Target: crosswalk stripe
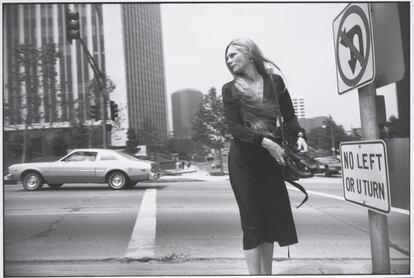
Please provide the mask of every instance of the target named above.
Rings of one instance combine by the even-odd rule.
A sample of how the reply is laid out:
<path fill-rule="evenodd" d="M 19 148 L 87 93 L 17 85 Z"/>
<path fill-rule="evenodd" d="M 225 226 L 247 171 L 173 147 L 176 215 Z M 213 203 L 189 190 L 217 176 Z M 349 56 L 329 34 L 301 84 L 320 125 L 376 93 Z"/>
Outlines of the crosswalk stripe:
<path fill-rule="evenodd" d="M 138 214 L 134 228 L 132 233 L 131 238 L 124 257 L 132 259 L 147 259 L 154 258 L 154 250 L 156 231 L 156 189 L 147 189 L 144 194 L 140 210 Z"/>

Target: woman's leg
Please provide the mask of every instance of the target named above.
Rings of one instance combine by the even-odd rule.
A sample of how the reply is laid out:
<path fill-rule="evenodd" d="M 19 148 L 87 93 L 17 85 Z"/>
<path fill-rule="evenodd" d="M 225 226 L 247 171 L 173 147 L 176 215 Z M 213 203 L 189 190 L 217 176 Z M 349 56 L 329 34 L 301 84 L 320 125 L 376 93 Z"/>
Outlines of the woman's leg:
<path fill-rule="evenodd" d="M 251 275 L 257 275 L 261 274 L 261 249 L 260 245 L 252 249 L 246 250 L 244 250 L 246 260 L 250 276 Z"/>
<path fill-rule="evenodd" d="M 261 264 L 261 274 L 266 275 L 271 275 L 272 273 L 273 252 L 274 250 L 274 243 L 264 242 L 266 243 L 262 243 L 259 247 L 261 250 L 260 252 L 261 256 L 260 260 Z"/>

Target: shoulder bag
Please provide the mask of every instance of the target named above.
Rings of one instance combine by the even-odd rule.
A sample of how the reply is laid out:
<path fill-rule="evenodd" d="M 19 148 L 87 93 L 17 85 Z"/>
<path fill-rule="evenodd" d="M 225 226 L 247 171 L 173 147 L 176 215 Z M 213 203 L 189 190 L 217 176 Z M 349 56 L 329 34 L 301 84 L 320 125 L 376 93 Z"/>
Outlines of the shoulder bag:
<path fill-rule="evenodd" d="M 276 127 L 278 120 L 280 125 L 282 140 L 282 146 L 285 152 L 284 158 L 287 164 L 283 168 L 283 172 L 284 180 L 291 184 L 305 194 L 305 197 L 302 201 L 296 208 L 298 208 L 305 203 L 308 199 L 308 195 L 304 187 L 295 181 L 304 178 L 310 178 L 314 176 L 312 170 L 315 170 L 317 166 L 317 162 L 312 158 L 305 153 L 297 149 L 297 145 L 287 125 L 283 123 L 280 111 L 279 98 L 279 94 L 275 87 L 272 76 L 270 74 L 271 85 L 272 83 L 272 89 L 275 94 L 275 99 L 278 111 L 276 121 Z"/>

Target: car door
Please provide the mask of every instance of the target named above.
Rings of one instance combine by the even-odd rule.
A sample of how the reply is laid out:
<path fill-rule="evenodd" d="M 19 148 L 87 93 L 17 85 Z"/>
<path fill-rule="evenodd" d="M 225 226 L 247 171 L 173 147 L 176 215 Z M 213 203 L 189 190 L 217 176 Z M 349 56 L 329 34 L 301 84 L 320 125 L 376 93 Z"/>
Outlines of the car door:
<path fill-rule="evenodd" d="M 95 173 L 97 152 L 93 151 L 76 151 L 61 160 L 57 162 L 50 168 L 50 172 L 51 180 L 55 183 L 91 183 L 96 182 L 96 175 Z"/>

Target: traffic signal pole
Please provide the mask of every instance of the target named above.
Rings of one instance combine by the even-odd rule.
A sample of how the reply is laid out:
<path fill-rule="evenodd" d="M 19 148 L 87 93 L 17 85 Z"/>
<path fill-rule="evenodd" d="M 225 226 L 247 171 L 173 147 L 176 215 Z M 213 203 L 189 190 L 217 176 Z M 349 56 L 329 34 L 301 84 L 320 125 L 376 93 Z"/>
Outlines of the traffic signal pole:
<path fill-rule="evenodd" d="M 87 56 L 89 64 L 90 64 L 93 70 L 95 79 L 97 81 L 99 89 L 101 93 L 101 97 L 100 98 L 102 111 L 101 115 L 102 115 L 102 128 L 103 148 L 106 149 L 107 147 L 107 139 L 106 122 L 107 118 L 106 99 L 106 82 L 105 75 L 100 71 L 98 65 L 97 67 L 96 62 L 84 43 L 82 39 L 80 38 L 79 40 Z"/>
<path fill-rule="evenodd" d="M 65 13 L 67 29 L 67 39 L 69 43 L 72 43 L 72 40 L 79 40 L 81 45 L 85 52 L 89 63 L 91 66 L 94 73 L 94 76 L 102 96 L 100 98 L 102 110 L 102 128 L 103 148 L 107 149 L 107 138 L 106 125 L 107 113 L 106 104 L 107 100 L 106 83 L 106 78 L 104 74 L 100 71 L 98 66 L 92 55 L 91 55 L 83 41 L 80 35 L 79 12 L 67 10 L 66 8 Z M 98 26 L 98 48 L 100 45 L 99 39 L 100 37 L 100 29 Z M 99 14 L 98 17 L 99 20 Z"/>

